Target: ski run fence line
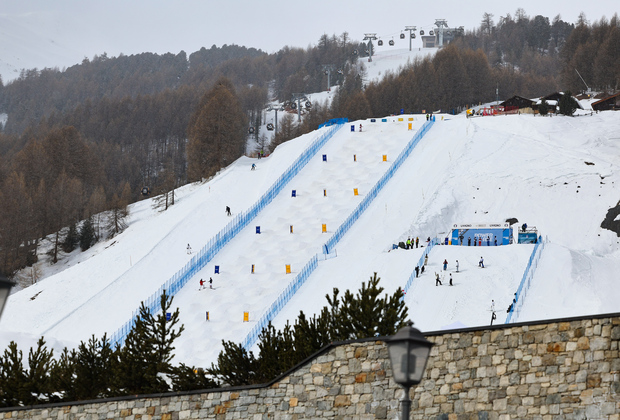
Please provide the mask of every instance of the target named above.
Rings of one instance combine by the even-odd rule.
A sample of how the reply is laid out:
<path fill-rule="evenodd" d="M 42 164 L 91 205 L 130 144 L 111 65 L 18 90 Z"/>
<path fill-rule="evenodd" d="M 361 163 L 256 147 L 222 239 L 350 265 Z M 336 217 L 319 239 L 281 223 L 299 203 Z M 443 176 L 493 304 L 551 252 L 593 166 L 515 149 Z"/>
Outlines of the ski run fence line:
<path fill-rule="evenodd" d="M 518 317 L 523 304 L 524 299 L 529 289 L 540 258 L 545 245 L 544 241 L 542 240 L 542 236 L 539 236 L 538 240 L 531 254 L 515 297 L 516 301 L 512 304 L 511 309 L 506 319 L 505 324 L 511 323 L 514 315 L 515 321 Z"/>
<path fill-rule="evenodd" d="M 319 257 L 318 255 L 313 256 L 296 277 L 263 314 L 250 332 L 242 342 L 242 346 L 249 351 L 259 338 L 263 328 L 267 327 L 270 321 L 276 317 L 282 309 L 291 299 L 312 273 L 318 266 L 318 260 L 325 260 L 329 254 L 335 252 L 334 246 L 357 220 L 394 174 L 410 154 L 413 149 L 432 125 L 431 121 L 425 123 L 409 142 L 385 174 L 384 174 L 371 191 L 344 222 L 339 227 L 334 234 L 323 247 L 323 255 Z"/>
<path fill-rule="evenodd" d="M 431 242 L 429 242 L 425 250 L 421 256 L 418 262 L 417 266 L 421 268 L 424 264 L 424 260 L 426 256 L 430 253 L 434 246 L 439 244 L 439 238 L 433 238 Z M 416 278 L 416 273 L 414 269 L 406 283 L 403 289 L 404 294 L 401 298 L 402 302 L 405 298 L 405 297 L 413 283 Z"/>
<path fill-rule="evenodd" d="M 318 255 L 315 254 L 294 279 L 286 288 L 263 314 L 243 341 L 242 345 L 248 352 L 258 339 L 263 329 L 267 327 L 270 321 L 275 318 L 284 307 L 291 299 L 312 273 L 318 266 Z"/>
<path fill-rule="evenodd" d="M 323 246 L 323 253 L 328 254 L 333 251 L 334 247 L 365 211 L 387 183 L 408 157 L 412 151 L 433 124 L 433 121 L 426 121 L 398 156 L 394 162 L 386 172 L 379 180 L 349 216 L 338 228 L 335 232 Z"/>
<path fill-rule="evenodd" d="M 186 265 L 160 286 L 158 290 L 142 302 L 152 315 L 162 310 L 160 299 L 165 290 L 167 295 L 174 296 L 194 276 L 211 261 L 218 252 L 243 229 L 279 194 L 292 178 L 296 176 L 300 171 L 326 143 L 349 120 L 339 119 L 336 124 L 331 126 L 307 147 L 295 161 L 273 184 L 250 209 L 238 215 L 211 239 L 207 243 Z M 131 319 L 110 336 L 110 341 L 112 345 L 118 344 L 122 346 L 128 334 L 131 330 L 140 312 L 139 308 L 132 313 Z"/>

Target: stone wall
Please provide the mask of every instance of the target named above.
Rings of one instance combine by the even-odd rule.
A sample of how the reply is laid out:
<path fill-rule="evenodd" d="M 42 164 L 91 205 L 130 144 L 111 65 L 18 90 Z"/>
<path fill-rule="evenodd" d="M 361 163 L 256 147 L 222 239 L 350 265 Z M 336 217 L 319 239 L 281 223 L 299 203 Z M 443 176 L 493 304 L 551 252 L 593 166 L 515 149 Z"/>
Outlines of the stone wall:
<path fill-rule="evenodd" d="M 411 419 L 461 420 L 556 419 L 599 419 L 620 420 L 620 361 L 618 351 L 620 335 L 620 313 L 604 316 L 428 333 L 427 338 L 435 343 L 422 382 L 411 390 L 412 406 Z M 165 420 L 188 419 L 312 419 L 321 418 L 344 419 L 400 419 L 400 401 L 403 390 L 393 382 L 385 343 L 377 340 L 361 340 L 335 344 L 324 349 L 305 363 L 265 386 L 113 399 L 97 402 L 42 406 L 18 410 L 0 409 L 0 417 L 7 419 L 160 419 Z"/>

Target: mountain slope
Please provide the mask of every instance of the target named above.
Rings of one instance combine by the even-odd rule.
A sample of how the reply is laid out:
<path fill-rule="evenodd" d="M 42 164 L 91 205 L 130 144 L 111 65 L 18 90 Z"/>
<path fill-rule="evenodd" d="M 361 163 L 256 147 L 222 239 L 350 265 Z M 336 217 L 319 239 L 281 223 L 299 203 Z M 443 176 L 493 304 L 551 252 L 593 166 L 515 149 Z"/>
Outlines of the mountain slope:
<path fill-rule="evenodd" d="M 323 296 L 335 287 L 354 291 L 376 271 L 387 293 L 404 286 L 423 250 L 391 250 L 391 245 L 412 236 L 442 238 L 454 223 L 498 223 L 511 216 L 536 227 L 549 241 L 518 321 L 615 311 L 619 293 L 611 286 L 620 261 L 617 235 L 599 227 L 608 209 L 616 204 L 620 195 L 615 185 L 620 161 L 616 136 L 620 123 L 613 112 L 575 117 L 542 118 L 525 115 L 473 118 L 440 116 L 403 165 L 337 247 L 337 257 L 322 262 L 273 323 L 279 327 L 294 320 L 301 309 L 310 314 L 327 304 Z M 240 342 L 270 303 L 345 218 L 386 169 L 416 130 L 408 131 L 406 115 L 404 123 L 391 116 L 384 122 L 355 121 L 356 133 L 344 127 L 265 210 L 175 297 L 186 330 L 178 341 L 176 361 L 204 366 L 215 360 L 222 339 Z M 229 204 L 235 213 L 248 208 L 319 133 L 315 132 L 281 145 L 270 158 L 258 161 L 242 157 L 208 183 L 180 188 L 177 204 L 165 213 L 154 212 L 148 199 L 133 206 L 130 229 L 109 242 L 100 244 L 78 257 L 82 262 L 12 296 L 1 321 L 0 345 L 14 338 L 24 348 L 42 333 L 57 347 L 115 330 L 146 297 L 189 260 L 187 242 L 196 250 L 228 222 L 223 209 Z M 411 319 L 423 330 L 436 330 L 448 325 L 483 325 L 490 321 L 491 299 L 497 304 L 499 323 L 505 320 L 504 312 L 517 288 L 533 246 L 511 245 L 486 248 L 439 246 L 432 249 L 426 273 L 415 282 L 406 297 Z M 434 276 L 446 258 L 456 285 L 435 287 Z M 198 279 L 214 278 L 215 290 L 198 290 Z M 480 270 L 476 263 L 482 254 L 488 267 Z M 415 116 L 414 129 L 423 123 L 423 116 Z M 455 259 L 460 261 L 461 273 L 453 272 Z M 243 323 L 243 311 L 250 312 L 250 322 Z M 293 275 L 285 274 L 285 264 L 291 264 Z M 214 265 L 220 265 L 222 274 L 214 275 Z M 327 224 L 327 234 L 321 232 L 321 224 Z M 361 122 L 365 131 L 356 132 Z M 257 171 L 249 170 L 254 161 Z"/>

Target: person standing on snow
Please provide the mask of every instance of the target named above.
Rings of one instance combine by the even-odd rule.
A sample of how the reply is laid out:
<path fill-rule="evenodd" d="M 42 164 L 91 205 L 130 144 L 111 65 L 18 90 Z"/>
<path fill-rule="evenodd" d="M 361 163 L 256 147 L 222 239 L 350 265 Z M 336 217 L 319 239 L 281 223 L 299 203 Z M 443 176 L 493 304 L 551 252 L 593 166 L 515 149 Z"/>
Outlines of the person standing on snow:
<path fill-rule="evenodd" d="M 468 246 L 471 246 L 471 237 L 468 237 Z"/>
<path fill-rule="evenodd" d="M 417 249 L 419 245 L 419 237 L 416 237 L 415 243 L 416 247 Z"/>
<path fill-rule="evenodd" d="M 453 286 L 452 278 L 452 274 L 450 272 L 449 279 L 449 285 L 452 286 Z"/>
<path fill-rule="evenodd" d="M 459 262 L 460 261 L 456 260 L 456 271 L 458 274 L 459 270 Z"/>
<path fill-rule="evenodd" d="M 488 234 L 487 239 L 487 246 L 490 246 L 490 237 Z"/>
<path fill-rule="evenodd" d="M 362 132 L 362 124 L 360 124 L 359 128 L 359 132 Z"/>
<path fill-rule="evenodd" d="M 415 267 L 416 279 L 419 275 L 419 268 L 420 270 L 419 266 L 417 266 Z"/>
<path fill-rule="evenodd" d="M 209 281 L 210 287 L 210 289 L 213 289 L 212 285 L 213 281 L 212 277 L 211 276 Z"/>
<path fill-rule="evenodd" d="M 436 286 L 441 285 L 442 285 L 441 281 L 440 280 L 439 274 L 438 273 L 434 273 L 436 274 Z"/>
<path fill-rule="evenodd" d="M 428 263 L 428 254 L 426 254 L 424 258 L 424 265 L 425 267 Z"/>
<path fill-rule="evenodd" d="M 188 243 L 186 250 L 187 248 L 187 254 L 191 254 L 192 252 L 192 250 L 190 244 Z"/>
<path fill-rule="evenodd" d="M 484 268 L 484 263 L 482 255 L 481 258 L 479 262 L 479 267 Z"/>
<path fill-rule="evenodd" d="M 406 242 L 406 249 L 410 249 L 411 247 L 411 238 L 408 238 Z"/>
<path fill-rule="evenodd" d="M 205 288 L 204 285 L 204 281 L 201 277 L 199 284 L 200 282 L 200 286 L 199 290 L 201 290 Z"/>
<path fill-rule="evenodd" d="M 448 263 L 446 258 L 443 263 L 443 270 L 446 271 L 447 269 L 447 267 Z"/>

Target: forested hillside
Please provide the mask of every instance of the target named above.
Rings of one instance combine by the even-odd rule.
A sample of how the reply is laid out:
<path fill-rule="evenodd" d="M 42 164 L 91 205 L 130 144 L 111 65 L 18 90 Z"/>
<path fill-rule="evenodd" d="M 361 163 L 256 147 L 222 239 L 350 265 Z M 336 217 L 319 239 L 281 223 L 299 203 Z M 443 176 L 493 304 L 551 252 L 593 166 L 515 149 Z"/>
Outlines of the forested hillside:
<path fill-rule="evenodd" d="M 495 22 L 493 15 L 485 14 L 478 29 L 467 31 L 438 52 L 387 75 L 380 81 L 370 82 L 365 79 L 366 46 L 345 34 L 321 37 L 315 45 L 305 49 L 286 47 L 274 54 L 235 45 L 205 48 L 188 55 L 184 52 L 160 55 L 149 53 L 109 58 L 105 53 L 66 69 L 25 69 L 17 80 L 0 85 L 0 113 L 9 117 L 0 134 L 0 269 L 9 275 L 36 260 L 40 239 L 55 233 L 50 262 L 79 245 L 85 248 L 102 236 L 121 232 L 127 204 L 138 200 L 147 186 L 151 195 L 162 194 L 161 209 L 173 204 L 175 187 L 210 176 L 240 156 L 257 152 L 247 148 L 248 127 L 261 125 L 263 112 L 269 101 L 288 102 L 294 93 L 325 91 L 327 84 L 325 65 L 335 66 L 330 81 L 340 86 L 331 104 L 314 103 L 299 125 L 289 114 L 281 121 L 271 147 L 316 128 L 318 124 L 334 116 L 358 119 L 400 112 L 420 112 L 424 110 L 458 112 L 469 105 L 496 100 L 496 89 L 503 100 L 515 94 L 532 98 L 560 90 L 583 91 L 587 88 L 576 72 L 576 68 L 592 90 L 615 91 L 620 80 L 620 23 L 617 16 L 589 23 L 583 15 L 576 24 L 564 22 L 560 17 L 529 16 L 520 8 L 514 16 L 508 15 Z M 266 142 L 256 131 L 254 138 L 259 145 Z"/>

